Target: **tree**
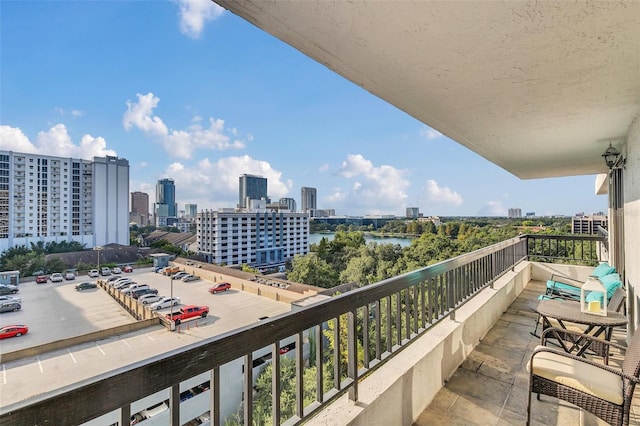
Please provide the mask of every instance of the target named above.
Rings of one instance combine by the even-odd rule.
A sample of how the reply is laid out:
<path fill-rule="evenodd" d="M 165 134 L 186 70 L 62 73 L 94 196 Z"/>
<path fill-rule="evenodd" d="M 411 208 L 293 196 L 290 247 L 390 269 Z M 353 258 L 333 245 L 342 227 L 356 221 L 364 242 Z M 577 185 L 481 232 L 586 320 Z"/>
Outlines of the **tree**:
<path fill-rule="evenodd" d="M 292 262 L 292 270 L 288 274 L 288 279 L 292 281 L 325 288 L 330 288 L 338 284 L 339 273 L 323 260 L 318 258 L 314 255 L 309 255 L 305 256 L 296 256 Z"/>

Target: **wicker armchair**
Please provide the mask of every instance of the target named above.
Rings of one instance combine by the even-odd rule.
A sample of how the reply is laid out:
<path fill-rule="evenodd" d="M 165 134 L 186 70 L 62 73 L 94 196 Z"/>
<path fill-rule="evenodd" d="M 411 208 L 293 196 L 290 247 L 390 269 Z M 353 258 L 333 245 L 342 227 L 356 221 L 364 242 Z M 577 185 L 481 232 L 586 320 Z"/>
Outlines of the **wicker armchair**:
<path fill-rule="evenodd" d="M 626 350 L 623 346 L 584 334 L 562 330 L 566 333 L 625 351 L 625 355 L 621 370 L 592 360 L 579 357 L 547 346 L 538 346 L 534 351 L 528 366 L 530 376 L 527 415 L 527 425 L 530 425 L 531 411 L 531 394 L 536 392 L 538 401 L 541 395 L 548 395 L 571 403 L 613 425 L 628 425 L 631 403 L 635 386 L 640 380 L 640 332 L 635 334 Z M 547 335 L 551 336 L 555 329 L 549 328 L 542 334 L 542 344 L 546 342 Z"/>

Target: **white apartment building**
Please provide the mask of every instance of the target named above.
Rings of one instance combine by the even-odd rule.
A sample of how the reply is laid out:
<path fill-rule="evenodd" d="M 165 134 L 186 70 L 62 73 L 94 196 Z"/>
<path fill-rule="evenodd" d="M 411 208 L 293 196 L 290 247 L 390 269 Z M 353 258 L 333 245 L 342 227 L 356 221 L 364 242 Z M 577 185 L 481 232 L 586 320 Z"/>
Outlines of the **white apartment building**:
<path fill-rule="evenodd" d="M 249 212 L 236 212 L 223 209 L 218 211 L 202 210 L 197 216 L 197 235 L 198 251 L 205 256 L 208 262 L 217 264 L 234 265 L 247 264 L 254 267 L 280 265 L 297 255 L 304 255 L 308 253 L 309 215 L 305 213 L 279 212 L 260 210 Z"/>
<path fill-rule="evenodd" d="M 111 243 L 129 245 L 129 166 L 127 160 L 114 157 L 95 157 L 94 161 L 8 151 L 0 151 L 0 252 L 16 246 L 40 242 L 76 241 L 89 247 Z"/>

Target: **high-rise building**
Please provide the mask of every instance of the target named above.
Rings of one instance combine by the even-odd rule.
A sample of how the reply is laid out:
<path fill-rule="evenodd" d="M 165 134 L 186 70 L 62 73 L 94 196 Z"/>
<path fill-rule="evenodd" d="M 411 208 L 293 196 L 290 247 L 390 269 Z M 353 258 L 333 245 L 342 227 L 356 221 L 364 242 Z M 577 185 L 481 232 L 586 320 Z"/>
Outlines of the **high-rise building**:
<path fill-rule="evenodd" d="M 267 199 L 267 179 L 263 177 L 252 175 L 244 174 L 239 177 L 239 201 L 238 208 L 248 208 L 250 204 L 248 200 L 256 200 Z"/>
<path fill-rule="evenodd" d="M 410 219 L 417 219 L 419 216 L 419 208 L 417 207 L 407 207 L 406 210 L 406 217 Z"/>
<path fill-rule="evenodd" d="M 298 254 L 303 255 L 308 253 L 309 218 L 307 214 L 301 213 L 267 211 L 255 212 L 242 212 L 228 211 L 224 210 L 214 211 L 205 210 L 198 213 L 197 218 L 196 231 L 198 250 L 211 263 L 230 265 L 236 265 L 247 264 L 254 267 L 281 265 Z"/>
<path fill-rule="evenodd" d="M 579 215 L 572 218 L 572 234 L 584 234 L 591 235 L 599 233 L 599 228 L 608 229 L 608 217 L 605 215 L 591 215 L 587 216 L 583 215 Z"/>
<path fill-rule="evenodd" d="M 522 217 L 522 210 L 519 208 L 509 208 L 508 211 L 508 217 L 511 218 L 518 218 Z"/>
<path fill-rule="evenodd" d="M 311 212 L 313 210 L 317 209 L 317 193 L 316 188 L 306 187 L 301 187 L 301 211 L 307 213 Z"/>
<path fill-rule="evenodd" d="M 285 205 L 289 211 L 294 212 L 296 211 L 296 203 L 295 199 L 291 198 L 280 198 L 279 203 L 281 205 Z"/>
<path fill-rule="evenodd" d="M 175 187 L 174 180 L 166 178 L 164 179 L 158 180 L 156 187 L 156 203 L 154 204 L 155 226 L 168 226 L 177 220 L 177 205 L 175 201 Z"/>
<path fill-rule="evenodd" d="M 52 156 L 5 151 L 0 151 L 0 252 L 12 247 L 39 242 L 75 241 L 90 247 L 112 243 L 129 245 L 129 165 L 127 160 L 114 157 L 95 157 L 93 161 Z"/>
<path fill-rule="evenodd" d="M 185 218 L 189 220 L 195 220 L 197 215 L 197 204 L 186 204 L 185 207 Z"/>
<path fill-rule="evenodd" d="M 147 193 L 136 191 L 131 193 L 131 213 L 136 217 L 140 217 L 140 225 L 146 226 L 149 221 L 149 196 Z"/>

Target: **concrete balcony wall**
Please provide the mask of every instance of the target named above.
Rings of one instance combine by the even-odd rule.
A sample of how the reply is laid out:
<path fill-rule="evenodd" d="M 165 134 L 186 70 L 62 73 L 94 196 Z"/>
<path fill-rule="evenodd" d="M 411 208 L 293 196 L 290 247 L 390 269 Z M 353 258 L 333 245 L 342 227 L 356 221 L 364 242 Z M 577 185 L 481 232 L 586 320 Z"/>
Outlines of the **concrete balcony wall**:
<path fill-rule="evenodd" d="M 365 426 L 387 424 L 412 424 L 431 402 L 437 393 L 522 291 L 532 278 L 533 263 L 522 262 L 495 282 L 493 288 L 486 288 L 450 316 L 439 323 L 358 384 L 358 403 L 349 400 L 347 395 L 343 395 L 306 423 L 309 425 L 319 425 L 344 424 Z"/>

